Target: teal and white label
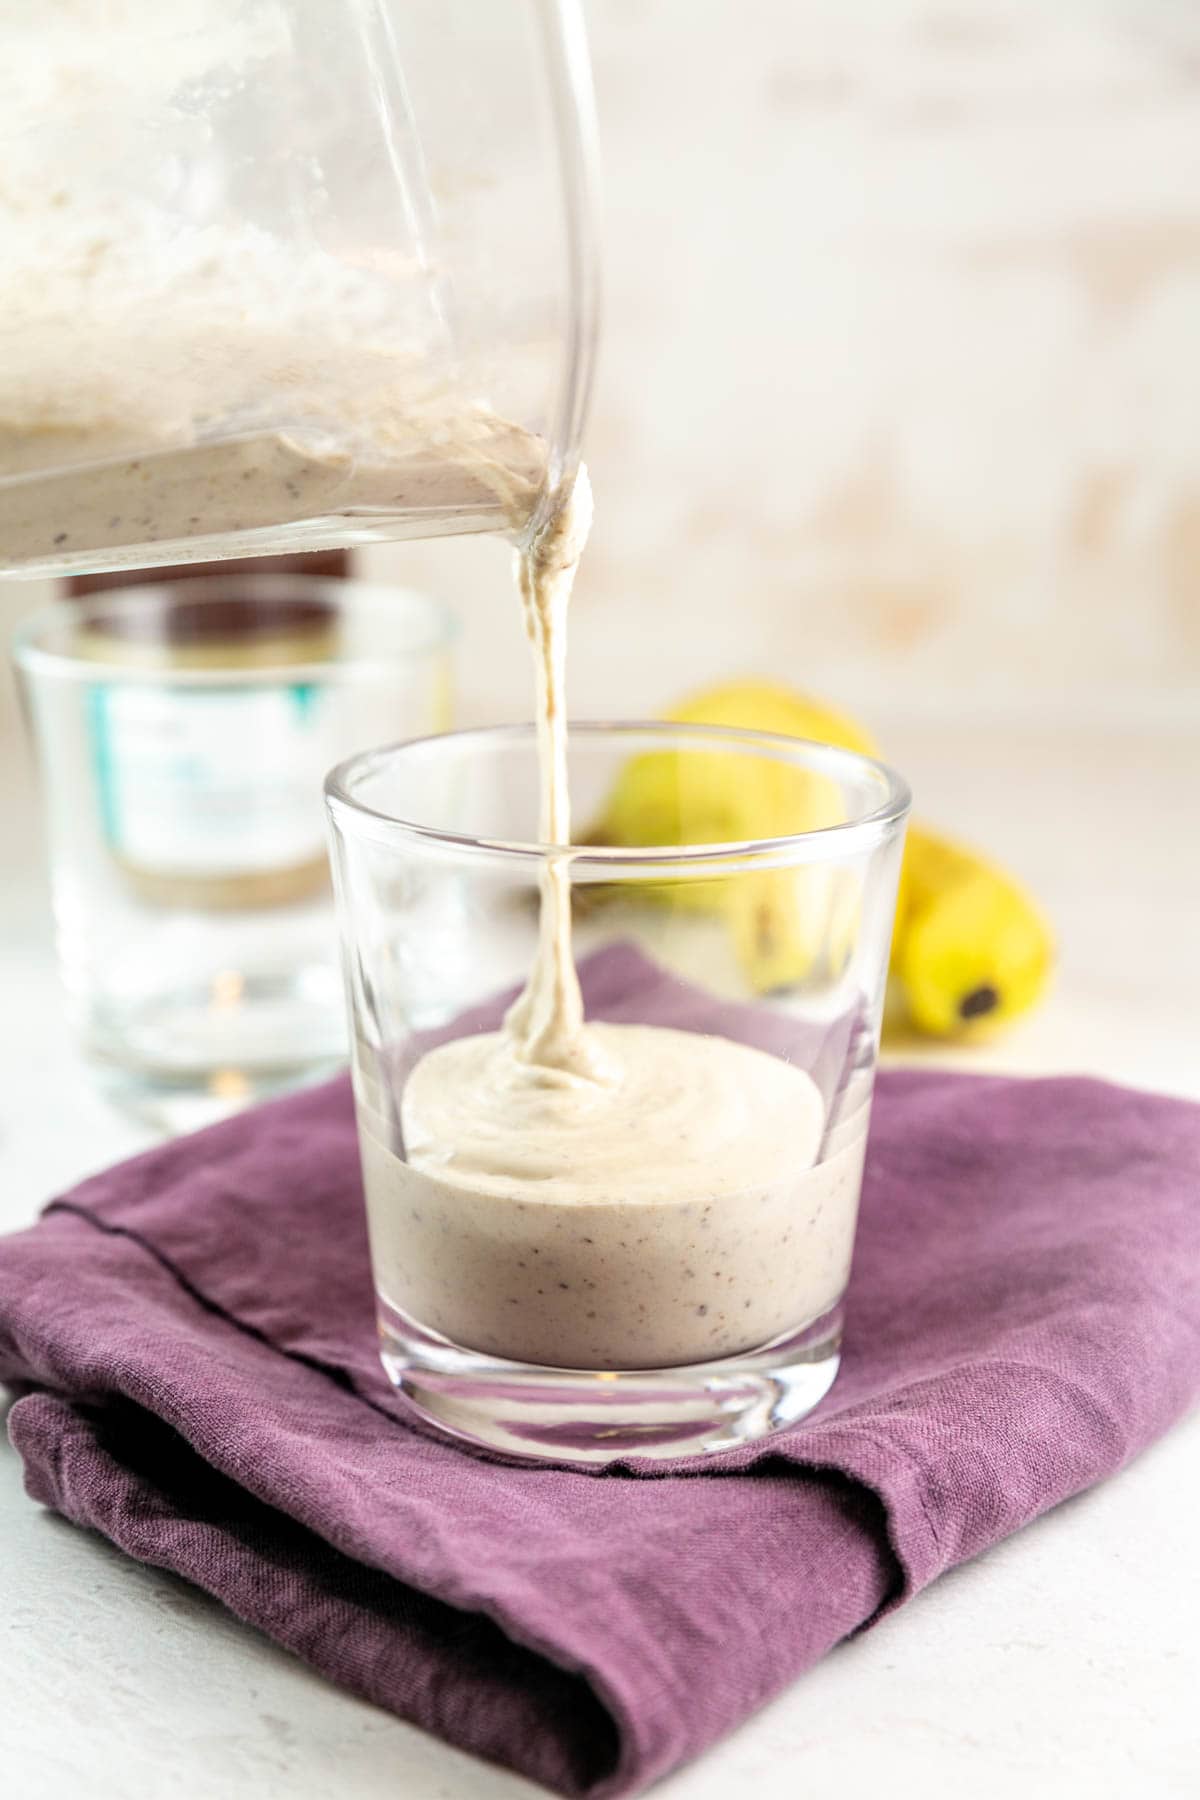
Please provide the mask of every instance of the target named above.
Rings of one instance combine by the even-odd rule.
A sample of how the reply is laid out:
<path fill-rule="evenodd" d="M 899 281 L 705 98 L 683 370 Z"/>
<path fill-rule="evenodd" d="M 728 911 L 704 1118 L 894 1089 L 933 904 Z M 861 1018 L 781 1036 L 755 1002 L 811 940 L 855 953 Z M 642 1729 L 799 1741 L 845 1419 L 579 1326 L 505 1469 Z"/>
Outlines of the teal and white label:
<path fill-rule="evenodd" d="M 323 854 L 322 776 L 332 761 L 326 694 L 309 684 L 267 688 L 183 689 L 133 682 L 90 689 L 89 712 L 94 764 L 106 836 L 113 849 L 130 861 L 155 870 L 200 875 L 235 875 L 288 867 Z"/>

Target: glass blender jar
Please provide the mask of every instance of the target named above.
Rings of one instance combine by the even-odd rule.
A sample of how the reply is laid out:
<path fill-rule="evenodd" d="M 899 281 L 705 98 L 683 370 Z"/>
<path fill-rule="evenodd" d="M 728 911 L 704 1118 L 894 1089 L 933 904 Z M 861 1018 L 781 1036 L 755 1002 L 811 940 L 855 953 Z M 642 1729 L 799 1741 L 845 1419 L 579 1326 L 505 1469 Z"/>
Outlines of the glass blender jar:
<path fill-rule="evenodd" d="M 0 135 L 6 172 L 0 202 L 5 244 L 0 371 L 0 569 L 9 575 L 60 574 L 352 545 L 383 538 L 530 529 L 574 464 L 591 369 L 596 313 L 592 103 L 577 0 L 351 0 L 335 9 L 322 0 L 122 0 L 95 10 L 49 0 L 35 10 L 9 9 L 0 24 Z"/>
<path fill-rule="evenodd" d="M 16 649 L 42 770 L 59 956 L 79 1037 L 108 1089 L 157 1122 L 191 1125 L 340 1060 L 346 1046 L 319 794 L 325 768 L 367 744 L 446 729 L 451 682 L 445 618 L 425 596 L 315 578 L 242 572 L 113 592 L 122 572 L 345 549 L 381 538 L 535 530 L 574 471 L 592 367 L 596 314 L 594 135 L 587 54 L 576 0 L 107 0 L 102 8 L 52 0 L 0 15 L 0 230 L 0 574 L 66 576 L 74 597 L 27 623 Z"/>

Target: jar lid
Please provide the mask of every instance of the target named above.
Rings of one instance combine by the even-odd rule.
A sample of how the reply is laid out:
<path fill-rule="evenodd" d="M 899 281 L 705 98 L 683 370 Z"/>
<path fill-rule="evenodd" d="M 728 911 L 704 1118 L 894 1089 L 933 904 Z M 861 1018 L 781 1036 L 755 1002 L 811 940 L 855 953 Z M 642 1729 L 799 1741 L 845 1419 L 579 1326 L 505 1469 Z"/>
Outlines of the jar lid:
<path fill-rule="evenodd" d="M 337 604 L 306 587 L 309 580 L 345 578 L 350 560 L 344 551 L 191 564 L 174 568 L 116 572 L 71 578 L 66 584 L 69 597 L 100 595 L 109 590 L 122 590 L 122 603 L 107 610 L 101 597 L 89 605 L 88 635 L 132 644 L 181 648 L 234 643 L 247 647 L 326 633 L 337 618 Z M 171 588 L 171 605 L 125 604 L 130 587 Z"/>

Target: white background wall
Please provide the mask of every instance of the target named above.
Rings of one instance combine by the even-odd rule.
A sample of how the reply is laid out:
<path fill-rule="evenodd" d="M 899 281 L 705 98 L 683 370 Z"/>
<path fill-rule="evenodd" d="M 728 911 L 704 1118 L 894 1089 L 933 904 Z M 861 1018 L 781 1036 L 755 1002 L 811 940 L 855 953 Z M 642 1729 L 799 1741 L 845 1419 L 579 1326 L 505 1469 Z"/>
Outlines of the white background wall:
<path fill-rule="evenodd" d="M 597 496 L 597 526 L 578 595 L 571 674 L 573 710 L 580 714 L 651 712 L 687 685 L 726 669 L 767 670 L 879 717 L 1074 716 L 1180 722 L 1200 715 L 1200 14 L 1164 0 L 720 0 L 592 0 L 589 11 L 606 167 L 606 313 L 602 361 L 587 450 Z M 482 540 L 388 547 L 364 556 L 364 571 L 431 586 L 465 615 L 461 708 L 471 718 L 527 713 L 530 687 L 503 546 Z M 25 585 L 0 587 L 0 623 L 36 599 Z"/>
<path fill-rule="evenodd" d="M 1165 1 L 1055 0 L 613 0 L 593 0 L 589 12 L 605 158 L 606 310 L 603 355 L 587 445 L 598 518 L 576 608 L 571 684 L 577 713 L 637 713 L 723 668 L 767 669 L 882 715 L 1077 714 L 1143 721 L 1200 717 L 1200 13 Z M 456 543 L 388 550 L 368 561 L 447 591 L 468 618 L 464 705 L 473 713 L 527 711 L 528 683 L 499 546 Z"/>

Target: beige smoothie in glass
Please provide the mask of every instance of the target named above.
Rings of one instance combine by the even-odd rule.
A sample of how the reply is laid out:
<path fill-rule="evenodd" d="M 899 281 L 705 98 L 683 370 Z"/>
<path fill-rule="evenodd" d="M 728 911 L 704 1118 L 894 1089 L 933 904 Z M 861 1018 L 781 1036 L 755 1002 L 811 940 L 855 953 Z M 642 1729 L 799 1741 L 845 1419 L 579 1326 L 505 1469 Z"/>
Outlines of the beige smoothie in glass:
<path fill-rule="evenodd" d="M 651 1025 L 587 1022 L 572 956 L 569 874 L 566 859 L 549 859 L 541 877 L 538 946 L 528 981 L 498 1031 L 464 1036 L 428 1051 L 409 1072 L 399 1102 L 399 1144 L 389 1143 L 360 1110 L 363 1168 L 376 1283 L 390 1308 L 456 1344 L 512 1361 L 576 1369 L 650 1369 L 712 1361 L 761 1345 L 832 1308 L 844 1289 L 850 1261 L 865 1139 L 865 1107 L 841 1142 L 828 1143 L 826 1107 L 813 1077 L 784 1059 L 730 1038 Z M 563 692 L 566 608 L 591 513 L 584 471 L 518 565 L 518 582 L 536 666 L 541 842 L 567 846 L 570 836 Z"/>

